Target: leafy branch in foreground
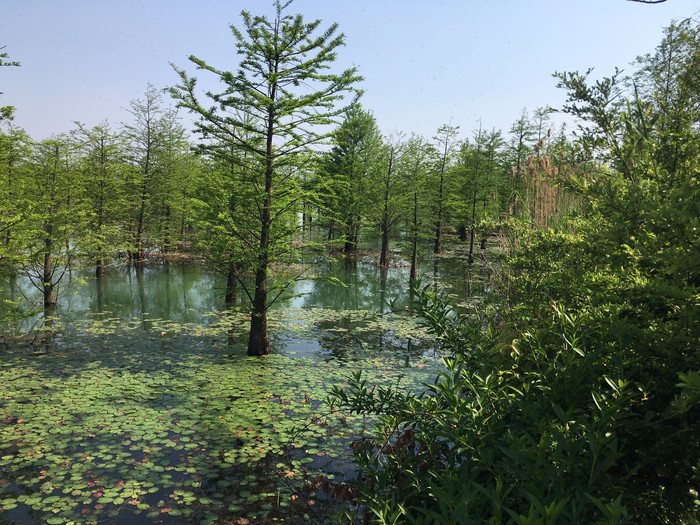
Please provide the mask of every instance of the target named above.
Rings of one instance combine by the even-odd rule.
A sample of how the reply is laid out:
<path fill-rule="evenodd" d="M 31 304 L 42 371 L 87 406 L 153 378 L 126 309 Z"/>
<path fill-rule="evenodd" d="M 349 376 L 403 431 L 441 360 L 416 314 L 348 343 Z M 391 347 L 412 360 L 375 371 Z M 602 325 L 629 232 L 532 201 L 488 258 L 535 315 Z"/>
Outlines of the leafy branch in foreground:
<path fill-rule="evenodd" d="M 557 518 L 574 524 L 595 519 L 616 523 L 627 514 L 621 503 L 625 482 L 635 471 L 619 464 L 625 444 L 621 429 L 628 425 L 632 407 L 642 395 L 637 386 L 616 374 L 611 362 L 585 347 L 582 320 L 555 307 L 549 332 L 524 335 L 512 343 L 497 365 L 475 367 L 472 360 L 467 367 L 464 349 L 453 349 L 453 357 L 445 359 L 446 370 L 419 396 L 368 387 L 359 374 L 352 378 L 346 391 L 332 390 L 331 403 L 354 412 L 380 414 L 375 436 L 355 448 L 355 459 L 360 469 L 361 500 L 379 523 L 393 519 L 413 523 L 502 523 L 553 523 Z"/>

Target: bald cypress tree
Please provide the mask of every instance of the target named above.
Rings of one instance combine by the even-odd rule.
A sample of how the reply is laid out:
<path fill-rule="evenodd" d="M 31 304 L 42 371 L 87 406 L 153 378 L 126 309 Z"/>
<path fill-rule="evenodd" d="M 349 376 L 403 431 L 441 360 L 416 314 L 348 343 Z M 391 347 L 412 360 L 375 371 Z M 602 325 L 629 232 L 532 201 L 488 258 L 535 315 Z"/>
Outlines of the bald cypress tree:
<path fill-rule="evenodd" d="M 222 88 L 220 92 L 209 91 L 204 95 L 206 102 L 200 102 L 195 78 L 174 66 L 181 83 L 170 90 L 180 107 L 187 108 L 198 117 L 196 126 L 204 141 L 203 149 L 218 150 L 217 157 L 225 156 L 227 151 L 237 152 L 230 160 L 240 163 L 250 178 L 245 192 L 255 225 L 254 232 L 249 227 L 233 230 L 241 239 L 249 255 L 244 258 L 254 276 L 254 288 L 248 292 L 251 299 L 251 321 L 248 344 L 248 355 L 264 355 L 270 353 L 267 324 L 268 294 L 268 274 L 271 264 L 284 250 L 283 245 L 289 237 L 283 223 L 300 199 L 300 186 L 295 178 L 311 147 L 327 138 L 331 132 L 330 124 L 346 110 L 347 105 L 337 104 L 345 94 L 355 92 L 353 86 L 360 78 L 353 67 L 337 74 L 328 71 L 338 48 L 344 44 L 344 34 L 337 34 L 337 23 L 320 30 L 321 20 L 306 23 L 301 15 L 287 15 L 284 10 L 292 3 L 276 1 L 274 19 L 242 12 L 243 28 L 231 27 L 240 61 L 236 73 L 220 69 L 192 55 L 189 60 L 200 70 L 205 71 L 219 81 Z"/>

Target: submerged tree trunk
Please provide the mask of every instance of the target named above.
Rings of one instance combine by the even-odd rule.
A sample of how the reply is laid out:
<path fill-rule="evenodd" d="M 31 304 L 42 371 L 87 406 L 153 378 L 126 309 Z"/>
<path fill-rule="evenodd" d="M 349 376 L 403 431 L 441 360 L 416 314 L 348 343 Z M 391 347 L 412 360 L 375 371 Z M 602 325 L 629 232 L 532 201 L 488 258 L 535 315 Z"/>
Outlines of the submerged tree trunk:
<path fill-rule="evenodd" d="M 96 280 L 97 290 L 97 308 L 99 313 L 105 312 L 105 280 L 102 276 L 98 276 Z"/>
<path fill-rule="evenodd" d="M 43 303 L 46 308 L 56 304 L 56 298 L 54 293 L 53 270 L 52 266 L 53 264 L 52 251 L 54 243 L 53 239 L 54 227 L 53 220 L 50 219 L 45 222 L 44 227 L 45 236 L 43 244 L 44 252 L 42 273 L 43 293 Z M 51 205 L 48 210 L 49 217 L 53 217 L 56 209 Z M 56 168 L 54 165 L 54 182 L 56 175 Z"/>
<path fill-rule="evenodd" d="M 267 320 L 267 270 L 259 269 L 255 273 L 255 293 L 252 307 L 250 328 L 247 353 L 252 356 L 260 356 L 270 354 Z"/>
<path fill-rule="evenodd" d="M 248 355 L 255 356 L 261 356 L 270 354 L 266 310 L 262 313 L 252 313 L 248 345 Z M 253 306 L 257 312 L 261 308 Z"/>
<path fill-rule="evenodd" d="M 257 267 L 255 271 L 255 288 L 251 314 L 251 320 L 247 353 L 252 356 L 268 355 L 270 351 L 267 321 L 267 275 L 269 260 L 270 234 L 271 222 L 272 186 L 274 170 L 273 146 L 274 128 L 274 118 L 273 109 L 269 109 L 266 164 L 265 177 L 265 189 L 261 211 L 260 224 L 260 241 Z"/>
<path fill-rule="evenodd" d="M 388 267 L 389 262 L 388 259 L 388 229 L 382 229 L 381 250 L 380 259 L 379 263 L 380 267 L 384 268 Z"/>
<path fill-rule="evenodd" d="M 267 216 L 267 221 L 263 220 L 263 225 L 261 233 L 261 252 L 259 258 L 259 265 L 255 272 L 255 288 L 251 314 L 251 320 L 247 351 L 248 355 L 255 356 L 268 355 L 270 352 L 267 319 L 267 278 L 269 235 L 269 217 L 270 213 L 269 206 L 270 202 L 268 198 L 262 214 Z"/>
<path fill-rule="evenodd" d="M 470 234 L 470 244 L 468 258 L 468 262 L 471 263 L 474 261 L 473 253 L 474 251 L 474 247 L 475 229 L 473 225 Z"/>
<path fill-rule="evenodd" d="M 237 270 L 236 266 L 234 262 L 230 262 L 229 267 L 227 273 L 227 280 L 225 296 L 225 303 L 228 305 L 235 304 L 237 297 L 236 291 L 237 277 Z"/>

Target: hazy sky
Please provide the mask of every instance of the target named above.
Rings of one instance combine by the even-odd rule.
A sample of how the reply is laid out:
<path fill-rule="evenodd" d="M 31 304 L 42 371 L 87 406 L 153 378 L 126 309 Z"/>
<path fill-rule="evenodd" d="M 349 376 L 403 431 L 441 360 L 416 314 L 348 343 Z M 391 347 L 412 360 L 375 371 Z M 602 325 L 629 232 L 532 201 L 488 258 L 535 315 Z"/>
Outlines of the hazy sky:
<path fill-rule="evenodd" d="M 698 14 L 697 0 L 671 0 L 655 6 L 616 0 L 295 0 L 287 12 L 302 13 L 307 21 L 322 18 L 324 27 L 335 21 L 346 36 L 346 46 L 339 51 L 337 69 L 355 65 L 365 78 L 362 105 L 373 112 L 383 133 L 414 132 L 431 138 L 439 126 L 449 122 L 460 127 L 462 137 L 470 136 L 481 120 L 483 127 L 507 130 L 525 107 L 530 113 L 542 106 L 559 107 L 565 99 L 551 75 L 556 71 L 582 71 L 595 66 L 595 75 L 609 75 L 616 66 L 627 69 L 636 56 L 652 52 L 662 38 L 662 29 L 672 21 Z M 133 99 L 142 98 L 148 83 L 160 88 L 175 84 L 178 79 L 169 62 L 194 72 L 187 58 L 191 53 L 219 68 L 235 71 L 238 63 L 230 23 L 242 28 L 240 10 L 273 16 L 273 0 L 3 0 L 0 9 L 0 44 L 13 60 L 21 61 L 21 68 L 0 68 L 0 105 L 13 105 L 17 107 L 15 123 L 37 140 L 72 129 L 74 120 L 92 126 L 106 120 L 115 127 L 131 118 L 125 109 Z"/>

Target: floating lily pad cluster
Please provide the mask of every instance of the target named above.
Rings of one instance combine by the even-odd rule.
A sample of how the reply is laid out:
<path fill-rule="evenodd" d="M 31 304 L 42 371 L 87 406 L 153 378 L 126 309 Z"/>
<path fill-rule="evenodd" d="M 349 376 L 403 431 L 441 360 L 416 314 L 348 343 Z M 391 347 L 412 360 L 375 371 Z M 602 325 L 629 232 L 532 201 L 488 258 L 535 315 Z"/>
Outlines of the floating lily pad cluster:
<path fill-rule="evenodd" d="M 336 326 L 325 328 L 332 330 L 343 330 L 340 324 L 350 324 L 359 331 L 369 332 L 382 330 L 401 338 L 412 338 L 418 340 L 426 340 L 430 337 L 426 328 L 413 317 L 402 313 L 381 313 L 362 310 L 336 310 L 324 308 L 283 308 L 269 311 L 268 323 L 270 329 L 278 333 L 282 332 L 306 335 L 317 333 L 322 324 L 332 324 Z M 221 312 L 216 311 L 206 315 L 208 322 L 203 324 L 181 323 L 161 319 L 135 318 L 125 319 L 111 316 L 107 313 L 83 320 L 75 325 L 73 329 L 89 335 L 101 335 L 143 330 L 145 324 L 148 329 L 170 335 L 178 334 L 217 337 L 233 333 L 238 334 L 245 334 L 249 326 L 249 313 L 244 309 L 232 309 Z"/>
<path fill-rule="evenodd" d="M 349 446 L 371 421 L 328 413 L 323 401 L 330 386 L 342 384 L 353 370 L 363 368 L 368 379 L 380 385 L 396 384 L 418 391 L 434 374 L 436 360 L 420 355 L 405 368 L 384 357 L 339 364 L 311 356 L 278 354 L 262 358 L 249 358 L 231 346 L 231 337 L 238 341 L 246 325 L 245 313 L 231 311 L 202 326 L 182 325 L 163 320 L 121 319 L 106 315 L 71 326 L 61 326 L 58 319 L 31 343 L 0 346 L 0 523 L 132 523 L 214 523 L 223 518 L 281 522 L 319 520 L 334 502 L 314 496 L 311 480 L 323 479 L 339 484 L 351 479 L 354 473 Z M 404 319 L 357 312 L 317 310 L 279 311 L 273 315 L 279 338 L 317 334 L 386 333 L 397 339 L 408 333 L 416 339 L 424 334 Z"/>

